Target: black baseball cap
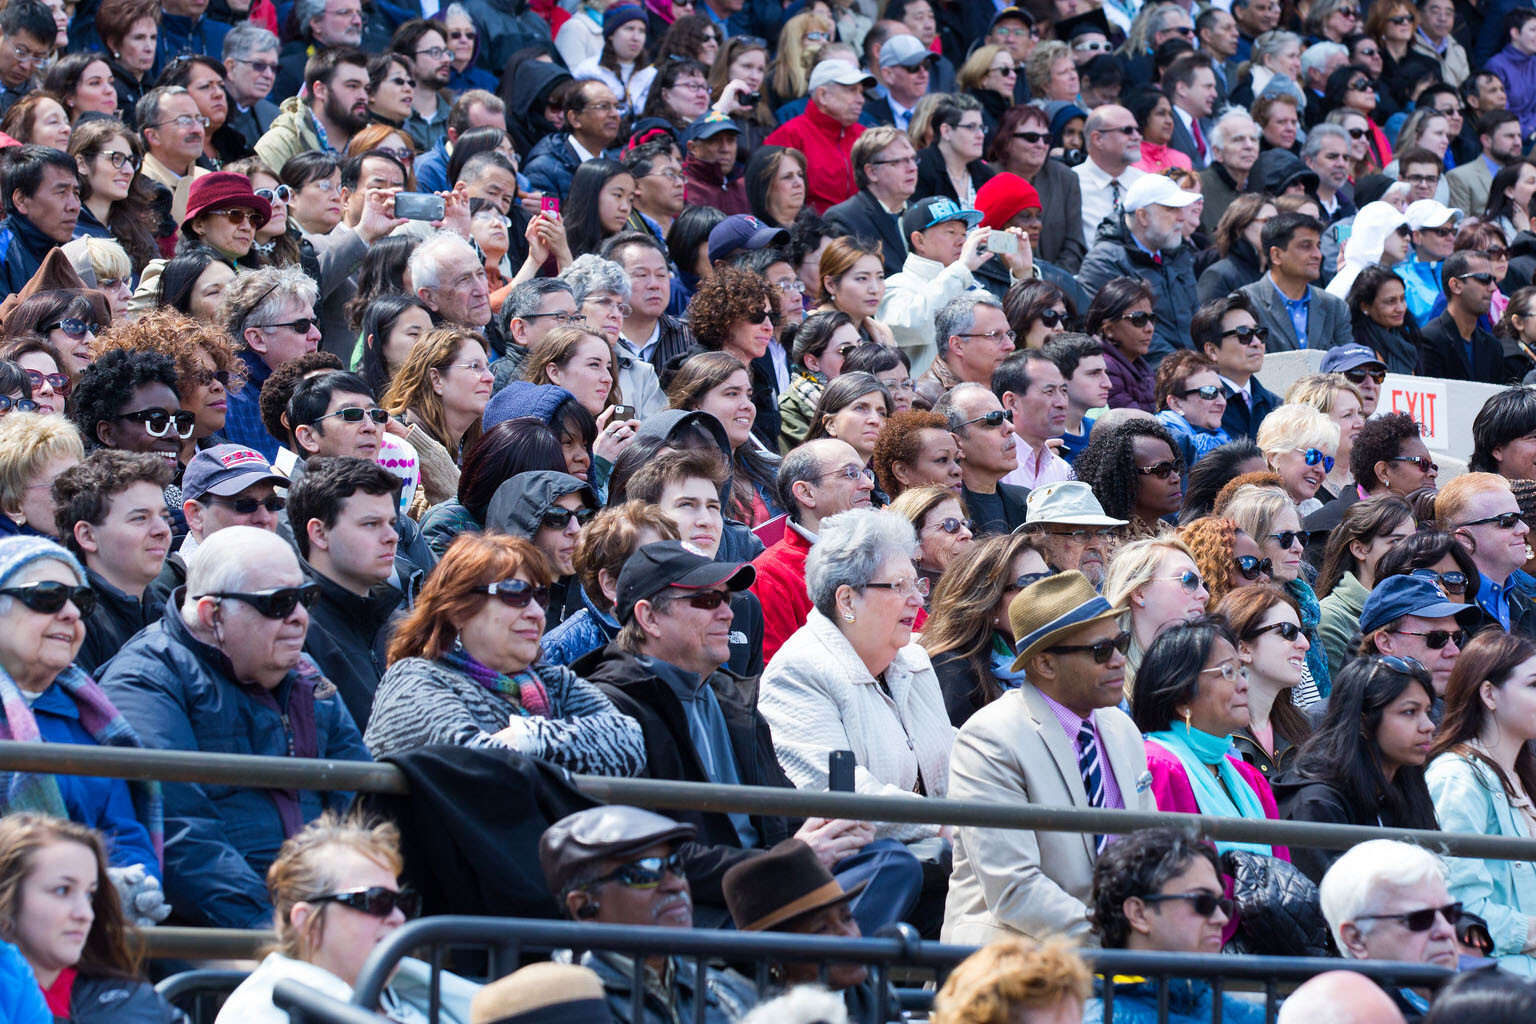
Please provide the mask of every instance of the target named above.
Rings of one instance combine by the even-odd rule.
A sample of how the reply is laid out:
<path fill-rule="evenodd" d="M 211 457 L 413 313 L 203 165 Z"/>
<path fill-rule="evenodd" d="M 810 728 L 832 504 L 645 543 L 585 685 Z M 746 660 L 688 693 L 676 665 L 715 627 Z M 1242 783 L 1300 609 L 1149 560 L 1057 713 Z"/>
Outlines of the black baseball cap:
<path fill-rule="evenodd" d="M 755 571 L 750 563 L 717 561 L 699 554 L 677 541 L 661 541 L 641 546 L 625 563 L 618 578 L 615 615 L 623 624 L 631 618 L 636 602 L 649 599 L 671 587 L 682 589 L 701 589 L 718 586 L 723 583 L 733 592 L 747 589 L 755 579 Z"/>

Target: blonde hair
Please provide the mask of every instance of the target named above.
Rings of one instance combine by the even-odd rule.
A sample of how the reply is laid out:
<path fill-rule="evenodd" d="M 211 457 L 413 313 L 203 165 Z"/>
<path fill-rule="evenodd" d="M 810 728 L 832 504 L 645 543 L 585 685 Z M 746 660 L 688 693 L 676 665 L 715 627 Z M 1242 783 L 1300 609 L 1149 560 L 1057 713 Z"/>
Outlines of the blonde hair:
<path fill-rule="evenodd" d="M 295 905 L 346 887 L 348 882 L 333 871 L 333 852 L 338 848 L 351 850 L 374 862 L 398 878 L 403 870 L 399 831 L 394 824 L 353 812 L 344 816 L 328 810 L 283 844 L 266 874 L 267 889 L 274 908 L 275 950 L 292 959 L 302 959 L 322 942 L 326 903 L 302 931 L 293 924 L 290 915 Z"/>
<path fill-rule="evenodd" d="M 778 56 L 772 71 L 773 90 L 786 101 L 806 95 L 810 72 L 824 44 L 807 46 L 803 37 L 811 31 L 821 31 L 828 34 L 829 42 L 835 27 L 827 18 L 812 10 L 806 10 L 787 19 L 779 36 Z"/>
<path fill-rule="evenodd" d="M 129 276 L 132 272 L 131 260 L 122 245 L 115 240 L 93 236 L 85 236 L 83 240 L 86 253 L 97 281 L 113 280 Z"/>
<path fill-rule="evenodd" d="M 929 92 L 918 100 L 909 120 L 908 136 L 915 149 L 920 150 L 928 147 L 933 142 L 933 131 L 932 120 L 937 106 L 941 100 L 951 95 L 946 93 Z"/>
<path fill-rule="evenodd" d="M 1152 579 L 1163 557 L 1170 551 L 1181 553 L 1195 561 L 1194 553 L 1184 541 L 1172 536 L 1163 536 L 1133 541 L 1122 545 L 1111 559 L 1102 590 L 1103 597 L 1114 607 L 1127 605 L 1133 593 Z"/>
<path fill-rule="evenodd" d="M 934 509 L 947 500 L 954 500 L 959 503 L 962 511 L 962 518 L 966 514 L 963 500 L 950 488 L 935 486 L 920 486 L 905 490 L 887 505 L 890 510 L 899 513 L 910 522 L 915 532 L 920 534 L 926 518 Z"/>
<path fill-rule="evenodd" d="M 1304 375 L 1296 380 L 1286 392 L 1284 404 L 1309 406 L 1325 414 L 1332 413 L 1339 392 L 1343 391 L 1352 394 L 1363 408 L 1364 398 L 1360 389 L 1341 373 L 1319 373 Z"/>
<path fill-rule="evenodd" d="M 1450 481 L 1436 493 L 1434 509 L 1438 527 L 1442 530 L 1453 533 L 1458 527 L 1457 520 L 1463 518 L 1467 506 L 1476 495 L 1491 491 L 1512 491 L 1507 479 L 1497 474 L 1482 472 L 1470 472 L 1461 475 Z"/>
<path fill-rule="evenodd" d="M 1288 508 L 1296 513 L 1296 505 L 1286 493 L 1269 487 L 1246 486 L 1240 488 L 1223 510 L 1221 514 L 1237 523 L 1238 527 L 1262 546 L 1267 538 L 1274 532 L 1274 524 L 1279 515 Z"/>
<path fill-rule="evenodd" d="M 956 967 L 936 996 L 931 1019 L 934 1024 L 1009 1024 L 1018 1019 L 1018 1010 L 1052 1009 L 1070 998 L 1082 1003 L 1091 993 L 1092 974 L 1069 941 L 1057 937 L 1040 943 L 1018 937 L 997 940 L 970 955 Z"/>
<path fill-rule="evenodd" d="M 482 434 L 482 422 L 476 419 L 461 438 L 450 438 L 442 398 L 432 388 L 432 370 L 444 375 L 467 343 L 474 341 L 489 356 L 490 348 L 482 334 L 463 328 L 441 327 L 432 330 L 418 340 L 396 373 L 390 386 L 380 403 L 393 417 L 412 412 L 426 432 L 441 444 L 457 465 L 462 452 L 468 450 Z"/>
<path fill-rule="evenodd" d="M 62 416 L 20 412 L 13 412 L 0 419 L 0 510 L 7 514 L 19 514 L 26 489 L 51 460 L 71 456 L 78 460 L 85 456 L 80 432 L 72 422 Z"/>
<path fill-rule="evenodd" d="M 1271 464 L 1274 456 L 1296 449 L 1318 448 L 1336 452 L 1340 438 L 1340 428 L 1326 415 L 1310 405 L 1286 404 L 1278 407 L 1266 416 L 1258 429 L 1255 442 Z"/>
<path fill-rule="evenodd" d="M 991 69 L 992 62 L 999 53 L 1010 53 L 1010 63 L 1013 63 L 1010 51 L 1001 45 L 987 44 L 977 48 L 958 70 L 955 81 L 960 88 L 966 90 L 979 89 L 982 83 Z"/>

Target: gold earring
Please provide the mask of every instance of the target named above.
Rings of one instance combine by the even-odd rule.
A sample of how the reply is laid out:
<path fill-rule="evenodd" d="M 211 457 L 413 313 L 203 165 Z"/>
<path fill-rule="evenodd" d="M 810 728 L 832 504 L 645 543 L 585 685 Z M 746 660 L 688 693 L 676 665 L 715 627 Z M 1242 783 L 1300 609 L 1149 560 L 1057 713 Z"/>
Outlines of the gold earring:
<path fill-rule="evenodd" d="M 845 612 L 843 615 L 844 620 L 849 623 L 852 623 L 856 621 L 855 615 L 851 612 Z"/>
<path fill-rule="evenodd" d="M 1190 709 L 1186 707 L 1183 712 L 1183 718 L 1187 733 L 1191 731 L 1191 714 Z"/>

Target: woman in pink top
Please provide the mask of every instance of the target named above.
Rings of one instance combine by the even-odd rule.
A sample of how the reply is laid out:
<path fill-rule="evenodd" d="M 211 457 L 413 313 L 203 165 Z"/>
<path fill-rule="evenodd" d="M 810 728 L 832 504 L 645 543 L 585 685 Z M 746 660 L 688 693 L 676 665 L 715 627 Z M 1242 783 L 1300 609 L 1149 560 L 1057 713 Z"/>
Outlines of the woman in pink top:
<path fill-rule="evenodd" d="M 1174 113 L 1168 97 L 1159 90 L 1149 88 L 1134 92 L 1125 101 L 1127 109 L 1131 112 L 1142 132 L 1141 160 L 1131 166 L 1151 174 L 1161 174 L 1171 168 L 1193 169 L 1189 156 L 1171 147 L 1170 143 L 1174 132 Z"/>

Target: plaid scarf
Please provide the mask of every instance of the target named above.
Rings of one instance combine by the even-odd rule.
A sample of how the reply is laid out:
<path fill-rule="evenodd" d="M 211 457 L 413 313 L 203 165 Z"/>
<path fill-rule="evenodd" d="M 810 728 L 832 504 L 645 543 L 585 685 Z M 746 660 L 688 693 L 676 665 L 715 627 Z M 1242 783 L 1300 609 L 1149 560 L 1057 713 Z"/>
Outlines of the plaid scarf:
<path fill-rule="evenodd" d="M 53 684 L 63 689 L 77 706 L 82 727 L 102 746 L 137 747 L 143 746 L 133 729 L 89 675 L 73 664 L 57 675 Z M 55 775 L 0 771 L 0 811 L 35 811 L 63 818 L 69 816 Z M 43 742 L 36 719 L 15 681 L 0 667 L 0 740 Z M 147 829 L 157 857 L 163 863 L 164 826 L 162 788 L 157 781 L 129 782 L 137 815 Z"/>
<path fill-rule="evenodd" d="M 455 670 L 466 674 L 480 685 L 513 701 L 523 717 L 548 717 L 552 714 L 549 697 L 542 681 L 529 669 L 510 677 L 486 666 L 473 657 L 460 644 L 456 644 L 439 657 L 442 662 Z"/>

